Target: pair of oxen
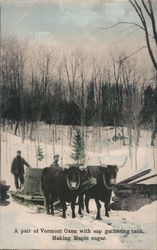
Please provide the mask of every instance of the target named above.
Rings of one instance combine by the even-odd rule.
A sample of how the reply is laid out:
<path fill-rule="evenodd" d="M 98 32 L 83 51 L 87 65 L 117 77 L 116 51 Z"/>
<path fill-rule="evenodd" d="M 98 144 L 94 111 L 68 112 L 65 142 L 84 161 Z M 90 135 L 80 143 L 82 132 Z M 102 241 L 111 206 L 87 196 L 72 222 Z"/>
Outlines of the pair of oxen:
<path fill-rule="evenodd" d="M 96 219 L 101 220 L 101 215 L 100 211 L 101 207 L 100 201 L 104 202 L 105 212 L 105 216 L 109 217 L 110 206 L 110 202 L 112 191 L 116 182 L 117 173 L 119 169 L 125 165 L 127 158 L 123 164 L 124 165 L 119 166 L 115 165 L 111 165 L 89 166 L 85 167 L 75 164 L 76 165 L 71 165 L 67 168 L 57 167 L 48 167 L 43 169 L 41 179 L 41 186 L 43 190 L 44 194 L 46 200 L 47 214 L 54 214 L 54 202 L 59 199 L 62 207 L 63 212 L 62 217 L 66 219 L 66 211 L 67 209 L 66 202 L 71 203 L 72 218 L 76 218 L 75 211 L 76 200 L 78 196 L 78 203 L 79 207 L 78 212 L 82 217 L 82 210 L 84 207 L 84 203 L 85 201 L 86 212 L 90 214 L 89 207 L 89 200 L 94 199 L 96 203 L 97 209 L 97 214 Z"/>

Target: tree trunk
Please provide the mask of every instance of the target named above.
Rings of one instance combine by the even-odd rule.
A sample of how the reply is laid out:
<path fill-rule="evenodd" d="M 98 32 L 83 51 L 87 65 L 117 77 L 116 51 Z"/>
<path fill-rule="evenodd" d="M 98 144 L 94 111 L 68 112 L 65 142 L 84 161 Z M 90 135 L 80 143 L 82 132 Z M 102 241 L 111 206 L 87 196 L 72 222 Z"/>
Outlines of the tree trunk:
<path fill-rule="evenodd" d="M 33 131 L 34 125 L 34 124 L 35 123 L 31 122 L 30 130 L 29 139 L 32 140 Z"/>
<path fill-rule="evenodd" d="M 9 137 L 8 139 L 9 145 L 9 150 L 10 160 L 10 164 L 12 160 L 11 157 L 12 157 L 11 154 L 12 154 L 11 151 L 11 146 L 12 144 L 11 139 L 11 135 L 12 134 L 8 133 Z"/>
<path fill-rule="evenodd" d="M 5 132 L 5 118 L 4 120 L 3 118 L 2 123 L 3 132 Z"/>
<path fill-rule="evenodd" d="M 155 150 L 155 146 L 153 146 L 153 164 L 154 170 L 156 167 L 156 157 Z"/>
<path fill-rule="evenodd" d="M 92 128 L 92 151 L 95 152 L 95 130 L 93 125 Z"/>
<path fill-rule="evenodd" d="M 1 135 L 1 111 L 0 114 L 0 157 L 1 155 L 1 138 L 2 140 Z M 0 182 L 1 180 L 1 171 L 2 173 L 1 168 L 1 158 L 0 161 Z"/>
<path fill-rule="evenodd" d="M 117 129 L 116 122 L 116 118 L 114 116 L 114 123 L 115 135 L 115 143 L 117 140 Z"/>
<path fill-rule="evenodd" d="M 29 162 L 29 140 L 27 138 L 27 162 Z"/>
<path fill-rule="evenodd" d="M 21 126 L 22 133 L 21 134 L 22 143 L 24 143 L 25 137 L 25 121 L 22 121 Z"/>
<path fill-rule="evenodd" d="M 154 115 L 153 118 L 153 126 L 151 138 L 151 145 L 154 146 L 154 140 L 157 133 L 157 119 Z"/>
<path fill-rule="evenodd" d="M 135 169 L 137 172 L 137 156 L 138 148 L 136 142 L 135 144 Z"/>
<path fill-rule="evenodd" d="M 69 128 L 69 146 L 71 146 L 72 138 L 72 133 L 73 127 L 71 125 Z"/>
<path fill-rule="evenodd" d="M 130 124 L 128 125 L 128 129 L 129 143 L 129 155 L 131 162 L 131 169 L 133 169 L 133 165 L 132 152 L 132 130 Z"/>
<path fill-rule="evenodd" d="M 57 142 L 57 128 L 56 123 L 55 121 L 54 128 L 54 132 L 55 142 Z"/>
<path fill-rule="evenodd" d="M 45 163 L 47 167 L 47 141 L 46 140 L 44 140 L 44 144 L 45 144 Z M 44 131 L 44 139 L 46 139 L 46 136 Z M 45 130 L 44 130 L 45 131 Z"/>
<path fill-rule="evenodd" d="M 8 165 L 8 129 L 6 129 L 6 165 Z"/>
<path fill-rule="evenodd" d="M 129 136 L 129 145 L 132 146 L 132 129 L 130 123 L 129 125 L 129 130 L 128 128 Z"/>
<path fill-rule="evenodd" d="M 122 124 L 122 137 L 123 145 L 127 145 L 125 143 L 125 141 L 124 128 L 124 127 Z"/>
<path fill-rule="evenodd" d="M 55 128 L 53 124 L 52 126 L 52 139 L 53 153 L 53 157 L 55 153 Z"/>
<path fill-rule="evenodd" d="M 62 136 L 61 134 L 62 138 L 62 158 L 61 163 L 63 167 L 63 161 L 64 147 L 64 137 L 63 126 L 62 124 L 61 132 Z"/>
<path fill-rule="evenodd" d="M 139 146 L 140 136 L 140 125 L 138 125 L 137 128 L 136 143 L 136 145 Z"/>
<path fill-rule="evenodd" d="M 11 130 L 13 130 L 14 121 L 11 120 Z"/>
<path fill-rule="evenodd" d="M 17 120 L 16 123 L 15 128 L 14 135 L 17 135 L 17 131 L 19 126 L 19 120 Z"/>
<path fill-rule="evenodd" d="M 100 154 L 102 149 L 101 146 L 101 127 L 99 125 L 98 129 L 98 133 L 99 137 L 98 135 L 99 141 L 99 152 Z"/>

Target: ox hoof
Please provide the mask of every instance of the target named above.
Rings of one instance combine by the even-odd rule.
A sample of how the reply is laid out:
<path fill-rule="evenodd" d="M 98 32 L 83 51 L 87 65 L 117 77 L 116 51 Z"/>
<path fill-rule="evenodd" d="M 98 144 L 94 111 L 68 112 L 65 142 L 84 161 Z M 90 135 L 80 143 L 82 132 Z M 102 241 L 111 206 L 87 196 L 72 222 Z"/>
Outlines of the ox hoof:
<path fill-rule="evenodd" d="M 83 213 L 82 212 L 78 212 L 78 214 L 82 217 L 83 217 Z"/>
<path fill-rule="evenodd" d="M 51 215 L 51 213 L 49 212 L 47 212 L 47 215 Z"/>
<path fill-rule="evenodd" d="M 63 217 L 65 220 L 66 216 L 67 215 L 62 215 L 62 219 Z"/>
<path fill-rule="evenodd" d="M 82 217 L 83 217 L 83 214 L 81 213 L 78 214 Z"/>
<path fill-rule="evenodd" d="M 102 220 L 102 218 L 98 216 L 97 215 L 96 220 Z"/>
<path fill-rule="evenodd" d="M 109 214 L 105 214 L 106 217 L 109 217 Z"/>
<path fill-rule="evenodd" d="M 72 215 L 72 218 L 76 218 L 76 216 L 74 215 Z"/>
<path fill-rule="evenodd" d="M 51 214 L 53 217 L 54 213 L 54 212 L 52 212 Z"/>

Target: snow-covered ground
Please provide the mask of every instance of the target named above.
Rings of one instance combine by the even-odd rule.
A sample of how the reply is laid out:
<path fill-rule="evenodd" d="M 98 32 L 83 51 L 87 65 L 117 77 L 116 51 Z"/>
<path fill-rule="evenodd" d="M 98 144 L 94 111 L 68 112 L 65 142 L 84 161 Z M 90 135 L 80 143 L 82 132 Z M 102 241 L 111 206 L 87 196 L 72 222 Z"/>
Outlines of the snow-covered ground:
<path fill-rule="evenodd" d="M 121 249 L 156 249 L 156 207 L 157 203 L 156 201 L 149 205 L 147 205 L 135 212 L 117 211 L 110 211 L 110 218 L 103 216 L 104 210 L 102 207 L 102 221 L 95 220 L 96 212 L 96 208 L 94 202 L 90 200 L 90 206 L 91 214 L 89 215 L 85 213 L 83 218 L 77 214 L 77 218 L 73 219 L 71 217 L 70 207 L 68 208 L 67 219 L 61 219 L 61 212 L 55 211 L 55 216 L 46 215 L 45 212 L 39 213 L 36 208 L 23 206 L 12 201 L 7 207 L 0 207 L 0 215 L 1 213 L 0 224 L 1 231 L 0 238 L 0 247 L 3 249 L 7 248 L 26 249 L 63 249 Z M 62 240 L 55 240 L 51 238 L 54 236 L 62 236 Z M 42 233 L 41 229 L 50 230 L 54 230 L 48 232 Z M 74 240 L 74 236 L 77 236 L 81 238 Z M 77 230 L 77 232 L 72 232 L 72 230 Z M 85 232 L 80 232 L 83 230 L 88 230 Z M 27 229 L 31 230 L 28 234 Z M 88 237 L 86 240 L 84 236 Z"/>
<path fill-rule="evenodd" d="M 132 157 L 130 159 L 129 152 L 129 145 L 122 146 L 122 141 L 113 142 L 112 139 L 114 132 L 113 130 L 106 128 L 101 132 L 102 136 L 101 139 L 101 151 L 99 146 L 100 143 L 95 133 L 94 141 L 92 138 L 94 137 L 90 133 L 87 144 L 86 153 L 86 165 L 93 165 L 95 164 L 100 165 L 100 161 L 104 164 L 116 164 L 121 165 L 124 161 L 127 155 L 128 159 L 123 169 L 119 170 L 117 178 L 117 182 L 132 175 L 136 173 L 144 170 L 150 168 L 152 169 L 151 174 L 156 173 L 157 165 L 157 144 L 154 148 L 150 144 L 151 133 L 148 131 L 141 131 L 140 144 L 137 149 L 137 170 L 135 164 L 135 148 L 134 143 L 131 149 L 131 153 Z M 1 152 L 2 174 L 2 179 L 6 180 L 8 184 L 10 184 L 12 188 L 14 187 L 13 178 L 10 172 L 10 168 L 12 160 L 16 155 L 16 151 L 20 149 L 25 160 L 29 162 L 32 167 L 37 167 L 36 154 L 37 143 L 26 139 L 23 143 L 20 137 L 14 135 L 10 133 L 2 132 L 2 148 Z M 53 151 L 60 154 L 60 165 L 64 165 L 72 162 L 71 157 L 71 150 L 68 133 L 68 126 L 65 126 L 63 131 L 64 135 L 63 141 L 61 141 L 60 131 L 61 131 L 60 125 L 59 128 L 57 131 L 58 135 L 58 141 L 56 141 L 54 146 L 50 143 L 39 142 L 39 144 L 43 151 L 44 158 L 41 162 L 38 161 L 39 168 L 43 168 L 50 165 L 53 160 Z M 144 182 L 147 183 L 157 183 L 155 178 Z M 41 134 L 46 133 L 41 131 Z"/>
<path fill-rule="evenodd" d="M 90 205 L 91 215 L 85 213 L 82 219 L 78 214 L 76 219 L 71 219 L 71 211 L 69 206 L 66 219 L 62 219 L 60 211 L 56 211 L 55 216 L 48 216 L 43 210 L 40 214 L 36 207 L 26 207 L 15 202 L 10 197 L 10 205 L 4 207 L 0 206 L 0 248 L 8 248 L 27 249 L 31 248 L 54 249 L 59 249 L 63 248 L 68 249 L 79 249 L 83 248 L 88 249 L 157 249 L 156 228 L 156 209 L 157 201 L 143 207 L 137 211 L 133 212 L 119 211 L 110 211 L 110 218 L 103 216 L 104 212 L 103 205 L 101 210 L 103 221 L 95 221 L 96 213 L 96 207 L 94 201 L 90 200 Z M 129 149 L 128 145 L 125 146 L 119 141 L 115 143 L 111 139 L 114 133 L 113 130 L 105 129 L 107 135 L 102 133 L 101 146 L 96 137 L 94 142 L 89 138 L 86 154 L 86 164 L 91 165 L 103 163 L 109 163 L 122 164 L 127 155 L 128 159 L 124 167 L 118 173 L 117 182 L 133 174 L 149 168 L 152 169 L 151 175 L 156 172 L 157 164 L 157 147 L 150 146 L 150 132 L 142 131 L 140 140 L 140 144 L 137 150 L 137 171 L 135 168 L 135 148 L 133 144 L 132 149 L 132 165 L 129 155 Z M 14 189 L 13 177 L 10 172 L 11 162 L 18 149 L 22 150 L 22 155 L 30 164 L 33 168 L 37 166 L 36 157 L 36 142 L 27 140 L 22 143 L 21 138 L 10 133 L 2 132 L 2 148 L 1 152 L 2 174 L 2 180 L 6 180 L 7 184 L 11 186 L 10 190 Z M 59 141 L 55 143 L 55 153 L 59 153 L 61 157 L 60 162 L 63 165 L 71 162 L 71 149 L 66 135 L 63 142 Z M 39 164 L 40 169 L 50 165 L 52 161 L 54 148 L 52 144 L 41 141 L 40 145 L 43 150 L 44 158 Z M 63 233 L 51 233 L 53 232 L 42 233 L 41 228 L 54 230 L 61 230 Z M 51 236 L 60 235 L 68 238 L 61 240 L 53 240 Z M 144 182 L 147 183 L 156 183 L 156 178 Z M 90 230 L 90 233 L 81 233 L 80 230 Z M 26 229 L 30 229 L 31 233 L 21 233 Z M 124 230 L 116 233 L 110 230 Z M 77 232 L 67 232 L 67 230 L 77 230 Z M 82 238 L 74 240 L 74 238 L 77 235 Z M 65 135 L 68 133 L 65 127 Z M 89 239 L 84 239 L 85 235 Z M 106 139 L 108 135 L 108 139 L 106 143 Z M 38 228 L 38 234 L 36 231 Z"/>

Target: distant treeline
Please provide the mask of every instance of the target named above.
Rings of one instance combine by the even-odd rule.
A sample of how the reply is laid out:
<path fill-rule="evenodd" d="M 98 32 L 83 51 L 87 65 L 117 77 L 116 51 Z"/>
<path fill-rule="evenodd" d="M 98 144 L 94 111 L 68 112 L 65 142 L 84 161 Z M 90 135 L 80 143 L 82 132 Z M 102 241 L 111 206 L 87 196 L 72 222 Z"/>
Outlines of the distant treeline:
<path fill-rule="evenodd" d="M 140 97 L 136 87 L 129 86 L 125 88 L 121 85 L 111 85 L 107 83 L 102 83 L 101 90 L 101 104 L 96 105 L 94 98 L 94 83 L 90 82 L 87 88 L 87 97 L 85 111 L 85 121 L 84 125 L 95 125 L 108 126 L 106 125 L 114 126 L 116 121 L 117 126 L 122 126 L 122 122 L 126 126 L 129 120 L 133 127 L 138 114 L 138 120 L 139 124 L 144 126 L 151 125 L 153 116 L 157 116 L 157 87 L 153 88 L 149 85 L 144 91 L 143 102 L 141 105 L 140 111 L 137 115 L 136 110 L 138 108 L 134 102 L 134 97 L 136 94 L 138 99 L 142 98 Z M 49 92 L 42 98 L 42 92 L 38 89 L 38 85 L 31 91 L 28 89 L 23 90 L 22 97 L 17 88 L 16 90 L 4 84 L 1 88 L 1 118 L 6 120 L 19 121 L 23 120 L 27 122 L 36 122 L 40 112 L 40 120 L 48 124 L 56 123 L 54 124 L 77 125 L 81 125 L 81 110 L 75 102 L 64 97 L 61 92 L 57 83 L 56 82 L 54 94 Z"/>
<path fill-rule="evenodd" d="M 142 126 L 156 127 L 157 111 L 157 78 L 152 72 L 152 80 L 149 84 L 146 74 L 139 73 L 137 66 L 132 60 L 120 60 L 122 55 L 118 55 L 118 57 L 112 57 L 109 63 L 105 61 L 105 58 L 97 58 L 97 56 L 86 54 L 81 51 L 72 51 L 65 55 L 60 56 L 53 51 L 39 48 L 33 49 L 26 44 L 22 44 L 12 38 L 2 43 L 1 84 L 1 118 L 5 124 L 5 120 L 10 120 L 20 124 L 27 122 L 33 122 L 42 121 L 48 124 L 83 125 L 81 126 L 89 125 L 104 126 L 108 125 L 113 126 L 130 126 L 131 128 Z"/>

